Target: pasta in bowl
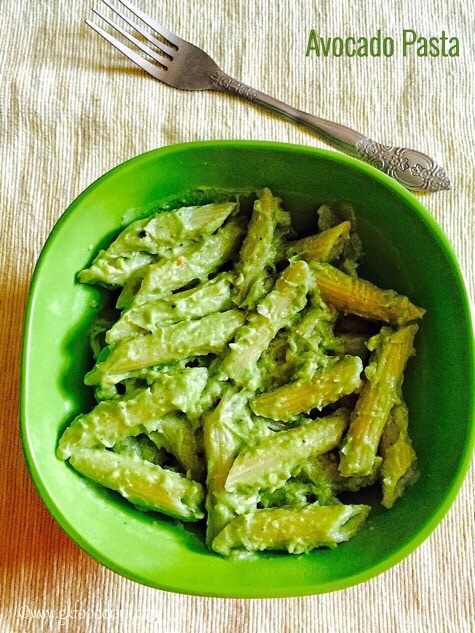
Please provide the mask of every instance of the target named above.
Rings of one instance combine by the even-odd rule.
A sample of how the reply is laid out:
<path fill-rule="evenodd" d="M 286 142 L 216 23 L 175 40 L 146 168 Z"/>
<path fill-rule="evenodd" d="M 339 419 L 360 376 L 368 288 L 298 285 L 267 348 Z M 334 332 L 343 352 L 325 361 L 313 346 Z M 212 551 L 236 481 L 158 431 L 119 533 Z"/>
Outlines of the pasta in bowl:
<path fill-rule="evenodd" d="M 58 521 L 86 550 L 113 569 L 149 585 L 190 593 L 252 597 L 319 593 L 364 581 L 399 561 L 435 528 L 453 499 L 467 464 L 474 431 L 469 417 L 474 395 L 467 388 L 458 455 L 450 466 L 444 458 L 444 427 L 433 422 L 454 406 L 446 400 L 432 360 L 440 345 L 440 308 L 437 287 L 419 281 L 436 255 L 443 276 L 457 277 L 458 289 L 445 309 L 463 315 L 467 326 L 453 358 L 444 358 L 452 372 L 462 357 L 466 381 L 471 371 L 469 313 L 456 261 L 441 231 L 415 198 L 370 168 L 333 153 L 270 143 L 216 142 L 162 148 L 120 166 L 86 191 L 62 217 L 40 260 L 33 287 L 36 299 L 27 319 L 27 343 L 51 309 L 40 289 L 45 282 L 62 287 L 54 309 L 62 315 L 69 300 L 62 348 L 53 358 L 56 371 L 48 417 L 55 411 L 57 427 L 39 442 L 29 423 L 35 396 L 24 398 L 23 427 L 27 458 L 41 494 Z M 81 235 L 66 257 L 70 280 L 56 279 L 52 264 L 68 237 Z M 26 345 L 25 373 L 45 360 Z M 45 480 L 42 460 L 55 470 L 57 479 Z M 437 471 L 438 493 L 428 497 Z M 65 500 L 81 497 L 81 511 Z M 90 351 L 88 334 L 93 330 L 94 356 Z M 73 350 L 74 367 L 65 365 Z"/>

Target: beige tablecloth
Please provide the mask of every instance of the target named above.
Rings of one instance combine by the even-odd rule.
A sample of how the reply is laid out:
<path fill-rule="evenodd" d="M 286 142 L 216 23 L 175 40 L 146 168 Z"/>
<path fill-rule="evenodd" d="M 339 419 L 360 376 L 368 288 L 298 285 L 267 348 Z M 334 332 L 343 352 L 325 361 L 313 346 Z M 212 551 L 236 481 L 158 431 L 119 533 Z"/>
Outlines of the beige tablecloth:
<path fill-rule="evenodd" d="M 292 599 L 226 600 L 171 594 L 138 585 L 106 569 L 80 550 L 61 530 L 44 507 L 30 479 L 22 453 L 19 432 L 19 379 L 24 311 L 33 267 L 48 235 L 65 208 L 88 185 L 112 166 L 144 151 L 178 142 L 218 138 L 268 139 L 325 147 L 322 141 L 303 130 L 244 103 L 215 93 L 180 93 L 149 78 L 88 29 L 83 20 L 90 15 L 92 0 L 2 0 L 0 7 L 1 41 L 0 224 L 0 467 L 0 630 L 4 633 L 48 631 L 94 632 L 225 633 L 441 633 L 467 633 L 475 630 L 474 513 L 475 474 L 473 466 L 456 501 L 439 528 L 406 560 L 382 575 L 360 586 L 327 595 Z M 232 75 L 302 109 L 350 125 L 382 141 L 420 148 L 444 163 L 455 183 L 451 191 L 422 198 L 453 244 L 466 277 L 470 296 L 474 298 L 474 94 L 475 5 L 473 0 L 318 0 L 139 0 L 143 9 L 207 51 Z M 312 50 L 306 55 L 311 28 L 319 38 L 372 37 L 392 37 L 395 46 L 392 56 L 340 57 L 338 46 L 326 57 Z M 423 41 L 402 53 L 402 30 L 412 30 L 420 37 L 447 37 L 445 56 L 424 55 Z"/>

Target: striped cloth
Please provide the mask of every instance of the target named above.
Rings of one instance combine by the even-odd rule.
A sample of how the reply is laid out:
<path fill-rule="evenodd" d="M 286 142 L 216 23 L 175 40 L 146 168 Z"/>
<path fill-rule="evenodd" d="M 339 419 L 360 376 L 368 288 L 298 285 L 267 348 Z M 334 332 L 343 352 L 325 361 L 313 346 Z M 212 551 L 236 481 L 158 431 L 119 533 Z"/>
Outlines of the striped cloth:
<path fill-rule="evenodd" d="M 171 594 L 141 586 L 112 573 L 85 554 L 60 530 L 38 497 L 24 463 L 18 430 L 18 392 L 24 311 L 32 270 L 46 238 L 63 211 L 84 188 L 110 168 L 139 153 L 172 143 L 209 139 L 266 139 L 325 147 L 322 141 L 288 122 L 218 93 L 180 92 L 151 80 L 93 33 L 83 22 L 90 14 L 91 0 L 3 0 L 0 6 L 2 37 L 0 61 L 0 241 L 0 397 L 2 416 L 0 427 L 0 630 L 4 633 L 50 631 L 79 632 L 238 633 L 469 633 L 475 620 L 474 552 L 475 474 L 473 466 L 448 516 L 418 550 L 393 569 L 362 585 L 327 595 L 292 599 L 226 600 Z M 456 250 L 472 298 L 474 294 L 474 208 L 475 170 L 473 98 L 475 93 L 475 0 L 359 0 L 231 0 L 139 0 L 142 7 L 173 30 L 208 51 L 230 75 L 306 111 L 347 124 L 380 141 L 419 148 L 443 163 L 454 180 L 452 191 L 423 197 L 423 202 L 443 228 Z M 392 55 L 340 56 L 345 38 L 375 38 L 393 39 Z M 446 55 L 435 56 L 429 38 L 441 45 L 445 33 Z M 449 53 L 448 38 L 458 38 L 458 57 Z M 405 35 L 420 41 L 403 49 Z M 328 48 L 317 52 L 310 35 Z"/>

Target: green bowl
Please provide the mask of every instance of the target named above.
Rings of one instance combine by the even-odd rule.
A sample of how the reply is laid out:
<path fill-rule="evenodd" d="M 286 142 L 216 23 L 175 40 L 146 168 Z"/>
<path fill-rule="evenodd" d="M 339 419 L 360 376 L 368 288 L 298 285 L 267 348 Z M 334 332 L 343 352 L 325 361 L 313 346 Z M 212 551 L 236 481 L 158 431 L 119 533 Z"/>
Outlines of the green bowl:
<path fill-rule="evenodd" d="M 337 153 L 271 142 L 211 141 L 165 147 L 137 157 L 113 169 L 81 194 L 58 221 L 42 252 L 33 277 L 25 325 L 21 395 L 21 429 L 27 464 L 42 499 L 58 523 L 81 548 L 111 569 L 135 581 L 161 589 L 197 595 L 229 597 L 278 597 L 308 595 L 342 589 L 369 579 L 395 565 L 414 550 L 439 524 L 456 496 L 469 465 L 474 443 L 474 342 L 468 301 L 459 267 L 451 247 L 439 226 L 415 197 L 385 175 L 367 165 Z M 83 384 L 83 376 L 92 363 L 86 333 L 99 299 L 99 290 L 77 284 L 74 278 L 101 245 L 151 203 L 189 198 L 194 190 L 254 190 L 268 185 L 292 212 L 295 225 L 302 234 L 309 231 L 317 204 L 342 200 L 354 203 L 366 255 L 361 274 L 375 283 L 402 292 L 427 310 L 417 337 L 417 356 L 410 361 L 404 386 L 411 417 L 412 439 L 419 458 L 420 478 L 389 512 L 376 503 L 367 526 L 348 542 L 330 550 L 316 550 L 303 556 L 267 552 L 251 560 L 226 560 L 207 551 L 200 528 L 185 526 L 154 513 L 142 513 L 77 474 L 54 455 L 58 438 L 72 418 L 92 405 L 92 394 Z"/>

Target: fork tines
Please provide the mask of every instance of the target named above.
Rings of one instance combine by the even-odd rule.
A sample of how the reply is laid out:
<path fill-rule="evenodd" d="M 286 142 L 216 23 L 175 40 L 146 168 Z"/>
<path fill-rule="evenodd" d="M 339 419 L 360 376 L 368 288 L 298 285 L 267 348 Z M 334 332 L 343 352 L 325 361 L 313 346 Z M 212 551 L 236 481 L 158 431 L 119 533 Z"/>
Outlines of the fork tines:
<path fill-rule="evenodd" d="M 89 26 L 121 52 L 148 73 L 161 80 L 161 71 L 167 70 L 167 62 L 173 59 L 174 53 L 178 50 L 179 40 L 175 35 L 150 18 L 142 11 L 127 0 L 118 0 L 123 6 L 134 14 L 146 24 L 149 28 L 154 30 L 163 40 L 158 39 L 144 27 L 133 20 L 121 10 L 117 8 L 108 0 L 101 0 L 108 7 L 121 19 L 138 33 L 143 39 L 138 38 L 98 10 L 93 9 L 94 13 L 117 32 L 156 62 L 159 66 L 150 62 L 124 43 L 88 19 L 85 20 Z M 147 44 L 151 44 L 153 48 Z"/>

